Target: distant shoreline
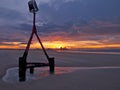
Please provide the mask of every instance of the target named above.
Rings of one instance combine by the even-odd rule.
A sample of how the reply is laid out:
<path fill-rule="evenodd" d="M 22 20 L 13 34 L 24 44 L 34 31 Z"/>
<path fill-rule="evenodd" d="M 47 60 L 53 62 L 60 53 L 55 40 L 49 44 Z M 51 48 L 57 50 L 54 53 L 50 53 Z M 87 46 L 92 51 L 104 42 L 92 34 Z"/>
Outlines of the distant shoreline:
<path fill-rule="evenodd" d="M 120 55 L 120 49 L 80 49 L 82 50 L 78 49 L 68 49 L 64 50 L 58 49 L 45 49 L 48 51 L 52 51 L 61 52 L 74 53 L 80 53 L 93 54 L 111 54 Z M 1 50 L 14 50 L 23 51 L 26 49 L 0 49 Z M 35 51 L 37 50 L 40 51 L 38 50 L 42 51 L 42 49 L 29 49 L 33 51 L 35 50 Z"/>

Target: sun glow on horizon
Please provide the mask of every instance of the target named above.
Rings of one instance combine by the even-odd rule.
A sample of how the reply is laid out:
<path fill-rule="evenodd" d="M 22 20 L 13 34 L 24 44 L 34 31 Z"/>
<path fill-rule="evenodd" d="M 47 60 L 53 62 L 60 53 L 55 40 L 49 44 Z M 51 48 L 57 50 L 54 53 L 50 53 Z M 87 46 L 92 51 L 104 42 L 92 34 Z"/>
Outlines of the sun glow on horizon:
<path fill-rule="evenodd" d="M 67 42 L 57 41 L 51 41 L 53 42 L 48 41 L 47 42 L 43 42 L 43 45 L 47 48 L 55 49 L 66 48 L 73 48 L 75 46 L 72 44 Z M 36 46 L 36 48 L 40 47 L 40 44 L 38 42 L 32 45 L 35 49 Z"/>
<path fill-rule="evenodd" d="M 110 48 L 120 48 L 120 44 L 106 44 L 95 41 L 45 41 L 47 42 L 44 41 L 43 43 L 44 47 L 48 49 L 48 48 L 51 49 L 95 49 Z M 26 46 L 27 45 L 20 42 L 4 42 L 1 46 L 0 44 L 0 49 L 25 49 Z M 30 47 L 32 49 L 41 48 L 40 44 L 37 42 L 33 42 Z"/>

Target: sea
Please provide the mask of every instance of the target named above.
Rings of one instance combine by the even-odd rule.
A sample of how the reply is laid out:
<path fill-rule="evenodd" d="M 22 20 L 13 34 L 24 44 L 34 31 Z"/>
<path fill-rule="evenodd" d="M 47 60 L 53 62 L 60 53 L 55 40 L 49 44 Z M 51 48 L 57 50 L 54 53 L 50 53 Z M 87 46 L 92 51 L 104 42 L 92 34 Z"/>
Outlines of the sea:
<path fill-rule="evenodd" d="M 58 52 L 63 52 L 76 53 L 87 53 L 100 54 L 113 54 L 120 55 L 120 49 L 78 49 L 74 50 L 58 50 Z"/>

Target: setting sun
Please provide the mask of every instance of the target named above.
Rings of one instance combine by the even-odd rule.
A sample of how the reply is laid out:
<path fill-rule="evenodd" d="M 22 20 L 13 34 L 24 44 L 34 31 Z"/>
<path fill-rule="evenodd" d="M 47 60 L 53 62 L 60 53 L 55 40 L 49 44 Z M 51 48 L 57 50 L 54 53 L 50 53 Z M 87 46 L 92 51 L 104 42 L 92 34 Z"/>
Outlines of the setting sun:
<path fill-rule="evenodd" d="M 50 42 L 46 41 L 48 42 L 43 42 L 43 43 L 46 48 L 57 49 L 68 47 L 69 49 L 70 45 L 65 42 L 59 41 Z M 39 43 L 37 41 L 36 43 L 31 45 L 31 48 L 41 48 Z M 72 46 L 72 45 L 71 44 L 71 46 Z"/>

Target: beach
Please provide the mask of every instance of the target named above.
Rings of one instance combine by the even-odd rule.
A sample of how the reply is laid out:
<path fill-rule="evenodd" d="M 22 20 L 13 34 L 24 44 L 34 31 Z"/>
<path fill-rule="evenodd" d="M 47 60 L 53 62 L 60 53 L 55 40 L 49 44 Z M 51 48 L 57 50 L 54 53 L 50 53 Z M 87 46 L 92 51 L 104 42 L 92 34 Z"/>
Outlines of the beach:
<path fill-rule="evenodd" d="M 95 53 L 75 52 L 77 53 L 71 52 L 57 51 L 49 50 L 47 51 L 50 57 L 55 57 L 56 73 L 59 72 L 60 68 L 63 72 L 63 73 L 52 75 L 48 74 L 45 76 L 41 77 L 41 75 L 40 74 L 40 78 L 34 80 L 23 82 L 16 82 L 10 83 L 3 80 L 3 78 L 6 74 L 6 71 L 11 68 L 18 67 L 18 60 L 23 54 L 24 50 L 0 50 L 0 90 L 10 90 L 8 89 L 15 90 L 120 90 L 120 54 Z M 41 50 L 31 50 L 29 53 L 27 61 L 42 62 L 47 62 L 47 60 L 44 54 Z M 40 71 L 40 67 L 39 70 L 36 72 Z"/>

